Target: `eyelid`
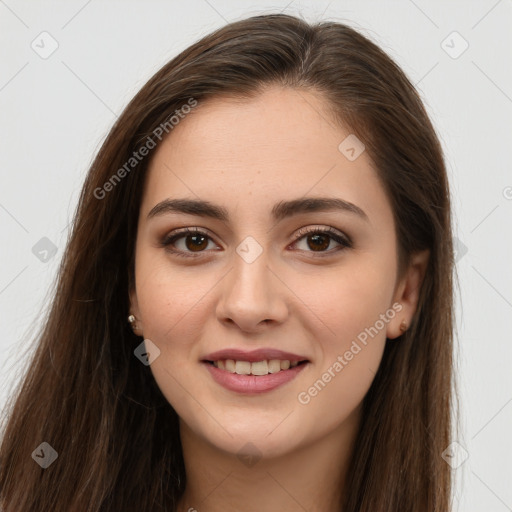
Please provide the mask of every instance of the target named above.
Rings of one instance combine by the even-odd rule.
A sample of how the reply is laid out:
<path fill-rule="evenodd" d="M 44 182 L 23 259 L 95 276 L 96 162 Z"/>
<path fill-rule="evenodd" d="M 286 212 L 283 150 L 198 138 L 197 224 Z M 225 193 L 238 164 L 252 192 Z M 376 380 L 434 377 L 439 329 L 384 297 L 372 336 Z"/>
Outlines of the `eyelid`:
<path fill-rule="evenodd" d="M 202 235 L 215 243 L 216 243 L 214 238 L 206 228 L 192 227 L 186 227 L 184 228 L 179 228 L 164 236 L 159 245 L 168 251 L 179 256 L 183 256 L 188 257 L 188 256 L 195 257 L 200 256 L 202 252 L 207 252 L 205 251 L 200 251 L 196 253 L 178 250 L 169 248 L 176 240 L 186 237 L 186 235 Z"/>
<path fill-rule="evenodd" d="M 338 238 L 343 240 L 341 241 L 347 245 L 352 246 L 352 241 L 350 237 L 343 232 L 336 229 L 330 226 L 315 225 L 317 226 L 309 226 L 301 228 L 294 236 L 295 240 L 296 241 L 305 236 L 311 234 L 319 233 L 320 234 L 327 234 L 335 239 Z"/>

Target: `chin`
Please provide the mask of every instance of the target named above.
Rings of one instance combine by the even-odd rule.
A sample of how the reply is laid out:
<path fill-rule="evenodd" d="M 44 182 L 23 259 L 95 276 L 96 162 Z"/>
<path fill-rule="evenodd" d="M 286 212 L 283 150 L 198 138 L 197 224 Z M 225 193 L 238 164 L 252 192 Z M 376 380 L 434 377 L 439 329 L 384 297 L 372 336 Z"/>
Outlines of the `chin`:
<path fill-rule="evenodd" d="M 284 455 L 297 447 L 296 441 L 301 441 L 303 434 L 290 430 L 290 424 L 281 424 L 283 417 L 268 423 L 255 424 L 254 418 L 250 415 L 240 411 L 242 417 L 231 423 L 226 423 L 226 431 L 213 420 L 207 423 L 203 420 L 199 420 L 200 430 L 187 426 L 197 436 L 202 437 L 211 445 L 220 450 L 238 457 L 252 456 L 262 458 L 272 458 Z M 205 427 L 210 429 L 205 431 Z"/>

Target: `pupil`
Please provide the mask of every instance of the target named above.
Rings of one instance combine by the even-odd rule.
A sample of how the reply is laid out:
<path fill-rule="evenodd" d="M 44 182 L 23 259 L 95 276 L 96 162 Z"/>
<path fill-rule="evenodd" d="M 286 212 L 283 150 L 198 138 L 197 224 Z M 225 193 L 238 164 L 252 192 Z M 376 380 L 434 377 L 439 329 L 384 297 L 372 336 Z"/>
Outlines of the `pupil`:
<path fill-rule="evenodd" d="M 193 250 L 198 248 L 200 249 L 205 248 L 201 246 L 204 245 L 204 242 L 207 238 L 201 235 L 191 235 L 186 238 L 187 243 L 186 244 L 188 249 Z M 194 242 L 193 244 L 189 244 L 190 239 L 195 239 L 193 240 L 199 239 L 203 239 L 203 244 Z"/>
<path fill-rule="evenodd" d="M 318 235 L 313 235 L 312 234 L 311 239 L 315 240 L 314 244 L 317 244 L 319 240 L 323 239 L 324 240 L 324 244 L 321 244 L 321 246 L 315 245 L 317 246 L 311 247 L 311 248 L 315 250 L 319 248 L 321 249 L 325 249 L 329 245 L 329 241 L 327 239 L 328 238 L 323 235 L 320 235 L 316 234 Z M 325 241 L 327 240 L 327 244 L 325 244 Z"/>

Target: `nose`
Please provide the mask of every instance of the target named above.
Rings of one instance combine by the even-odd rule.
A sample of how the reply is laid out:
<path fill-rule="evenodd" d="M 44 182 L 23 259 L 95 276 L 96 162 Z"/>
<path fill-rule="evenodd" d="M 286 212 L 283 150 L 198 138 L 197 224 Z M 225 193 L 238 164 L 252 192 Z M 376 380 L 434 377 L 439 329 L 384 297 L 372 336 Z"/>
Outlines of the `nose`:
<path fill-rule="evenodd" d="M 241 330 L 247 333 L 257 333 L 265 329 L 268 324 L 280 324 L 284 322 L 288 315 L 287 297 L 286 292 L 290 293 L 288 288 L 284 284 L 275 271 L 269 267 L 269 263 L 264 251 L 255 261 L 249 263 L 237 254 L 234 255 L 233 268 L 222 282 L 221 295 L 217 307 L 217 317 L 222 323 L 236 325 Z"/>

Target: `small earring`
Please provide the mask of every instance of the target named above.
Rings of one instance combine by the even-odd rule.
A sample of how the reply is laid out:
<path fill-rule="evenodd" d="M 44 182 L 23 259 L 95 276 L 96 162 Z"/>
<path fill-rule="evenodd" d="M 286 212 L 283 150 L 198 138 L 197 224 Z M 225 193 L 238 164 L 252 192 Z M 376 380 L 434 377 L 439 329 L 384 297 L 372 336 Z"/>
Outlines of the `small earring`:
<path fill-rule="evenodd" d="M 403 333 L 407 331 L 407 324 L 405 320 L 402 320 L 401 324 L 400 325 L 400 331 Z"/>
<path fill-rule="evenodd" d="M 132 329 L 136 329 L 135 323 L 136 319 L 134 315 L 130 314 L 128 317 L 128 321 L 131 325 Z"/>

